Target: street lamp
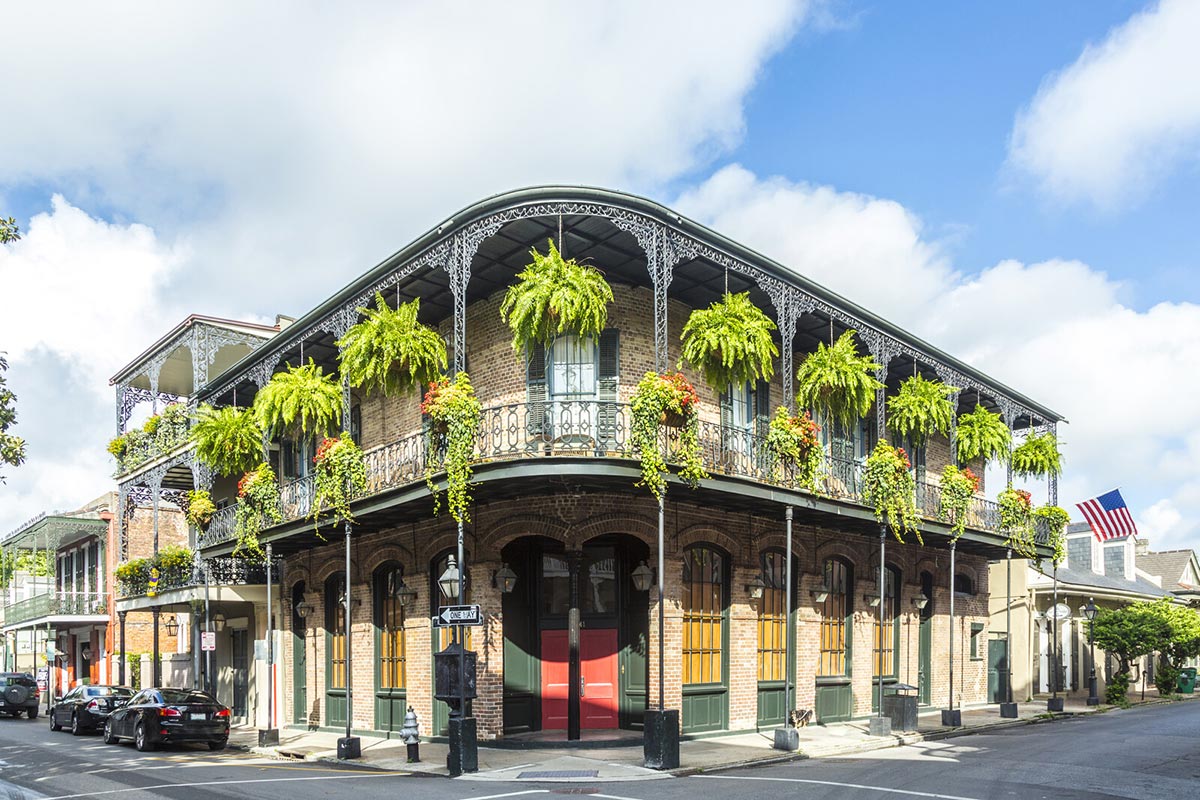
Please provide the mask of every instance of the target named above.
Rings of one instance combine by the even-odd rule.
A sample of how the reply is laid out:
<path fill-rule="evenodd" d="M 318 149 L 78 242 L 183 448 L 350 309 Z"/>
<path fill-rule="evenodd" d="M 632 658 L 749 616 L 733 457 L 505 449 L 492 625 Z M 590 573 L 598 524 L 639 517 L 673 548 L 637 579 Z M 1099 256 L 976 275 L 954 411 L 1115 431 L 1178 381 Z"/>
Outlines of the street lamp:
<path fill-rule="evenodd" d="M 296 604 L 295 609 L 296 614 L 302 619 L 307 619 L 314 609 L 313 605 L 302 599 L 300 603 Z"/>
<path fill-rule="evenodd" d="M 502 563 L 501 568 L 493 573 L 493 587 L 498 588 L 505 594 L 511 593 L 515 587 L 518 577 L 507 563 Z"/>
<path fill-rule="evenodd" d="M 752 581 L 745 587 L 748 594 L 751 600 L 758 600 L 762 598 L 766 585 L 762 577 L 756 575 Z"/>
<path fill-rule="evenodd" d="M 1097 691 L 1097 679 L 1095 666 L 1094 643 L 1094 621 L 1098 611 L 1093 598 L 1089 598 L 1088 602 L 1079 609 L 1089 624 L 1089 651 L 1090 663 L 1089 686 L 1089 695 L 1086 702 L 1089 707 L 1099 705 L 1099 699 Z"/>
<path fill-rule="evenodd" d="M 913 599 L 913 604 L 917 609 L 921 610 L 925 609 L 929 602 L 929 598 L 923 594 Z"/>
<path fill-rule="evenodd" d="M 631 577 L 635 590 L 642 592 L 647 592 L 653 583 L 654 576 L 653 572 L 644 559 L 631 573 Z"/>
<path fill-rule="evenodd" d="M 213 625 L 216 631 L 220 632 L 224 630 L 227 621 L 225 615 L 218 611 L 212 618 Z"/>
<path fill-rule="evenodd" d="M 175 636 L 178 631 L 179 627 L 176 617 L 173 615 L 168 617 L 164 624 L 165 629 L 168 636 Z"/>
<path fill-rule="evenodd" d="M 416 598 L 417 591 L 407 586 L 401 575 L 397 575 L 395 584 L 393 588 L 393 595 L 397 602 L 402 608 L 406 606 Z"/>
<path fill-rule="evenodd" d="M 448 565 L 446 569 L 438 579 L 438 584 L 441 591 L 446 598 L 453 601 L 459 597 L 460 579 L 460 572 L 454 555 L 448 556 Z"/>

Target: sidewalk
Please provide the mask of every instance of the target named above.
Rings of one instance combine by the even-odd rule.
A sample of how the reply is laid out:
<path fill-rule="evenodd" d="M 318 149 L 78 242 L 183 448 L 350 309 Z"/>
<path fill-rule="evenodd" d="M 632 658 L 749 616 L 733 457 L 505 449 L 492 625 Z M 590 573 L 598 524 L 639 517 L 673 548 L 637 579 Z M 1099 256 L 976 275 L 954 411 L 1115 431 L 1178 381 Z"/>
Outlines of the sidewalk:
<path fill-rule="evenodd" d="M 1044 699 L 1018 705 L 1018 719 L 1000 719 L 998 707 L 993 705 L 962 708 L 963 728 L 943 728 L 937 708 L 919 714 L 918 730 L 885 737 L 868 737 L 866 720 L 799 729 L 800 752 L 788 753 L 772 749 L 773 731 L 682 741 L 680 745 L 680 768 L 665 773 L 642 767 L 641 741 L 627 746 L 542 748 L 530 749 L 478 746 L 479 772 L 461 777 L 467 781 L 599 782 L 659 779 L 696 772 L 730 768 L 753 763 L 851 754 L 1026 724 L 1061 717 L 1109 711 L 1114 706 L 1087 707 L 1082 699 L 1068 698 L 1062 714 L 1047 714 Z M 399 740 L 361 736 L 362 759 L 342 763 L 383 770 L 446 776 L 447 744 L 423 742 L 420 747 L 421 763 L 408 764 L 405 747 Z M 230 746 L 273 757 L 336 762 L 336 742 L 340 734 L 281 729 L 279 747 L 258 748 L 255 728 L 235 728 L 231 735 Z M 1148 697 L 1144 704 L 1172 702 Z M 1196 699 L 1199 695 L 1184 696 L 1183 701 Z"/>

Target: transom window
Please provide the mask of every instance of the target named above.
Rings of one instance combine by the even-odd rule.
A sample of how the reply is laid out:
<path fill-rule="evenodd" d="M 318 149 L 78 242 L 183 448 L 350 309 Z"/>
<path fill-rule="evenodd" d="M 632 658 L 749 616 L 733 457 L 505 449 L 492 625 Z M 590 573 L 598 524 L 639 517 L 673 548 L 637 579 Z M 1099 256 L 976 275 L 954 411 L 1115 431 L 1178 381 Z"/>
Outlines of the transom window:
<path fill-rule="evenodd" d="M 818 676 L 837 677 L 848 675 L 847 648 L 848 643 L 847 618 L 850 610 L 849 595 L 851 588 L 851 579 L 848 566 L 840 560 L 830 559 L 825 562 L 823 590 L 828 594 L 822 606 L 822 614 L 820 626 L 820 648 Z"/>
<path fill-rule="evenodd" d="M 758 680 L 763 681 L 781 681 L 785 679 L 786 656 L 787 615 L 785 610 L 786 600 L 786 582 L 785 553 L 769 551 L 762 555 L 763 580 L 766 585 L 758 602 Z"/>
<path fill-rule="evenodd" d="M 398 565 L 381 570 L 376 577 L 376 603 L 379 638 L 379 689 L 404 689 L 406 684 L 405 611 L 397 596 L 397 589 L 403 584 L 403 570 Z"/>
<path fill-rule="evenodd" d="M 689 548 L 685 553 L 683 568 L 683 641 L 682 645 L 683 663 L 682 676 L 684 685 L 719 683 L 723 680 L 722 661 L 723 654 L 725 562 L 723 556 L 715 550 L 704 546 Z"/>

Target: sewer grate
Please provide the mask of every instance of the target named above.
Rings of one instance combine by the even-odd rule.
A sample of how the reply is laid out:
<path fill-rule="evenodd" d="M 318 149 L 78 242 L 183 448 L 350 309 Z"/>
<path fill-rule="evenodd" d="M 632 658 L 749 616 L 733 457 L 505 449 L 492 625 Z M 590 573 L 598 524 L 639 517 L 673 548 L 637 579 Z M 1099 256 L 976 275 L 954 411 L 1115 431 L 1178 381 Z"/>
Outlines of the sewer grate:
<path fill-rule="evenodd" d="M 520 773 L 517 777 L 519 780 L 524 779 L 546 779 L 569 778 L 593 778 L 598 777 L 598 770 L 550 770 L 548 771 L 527 771 Z"/>

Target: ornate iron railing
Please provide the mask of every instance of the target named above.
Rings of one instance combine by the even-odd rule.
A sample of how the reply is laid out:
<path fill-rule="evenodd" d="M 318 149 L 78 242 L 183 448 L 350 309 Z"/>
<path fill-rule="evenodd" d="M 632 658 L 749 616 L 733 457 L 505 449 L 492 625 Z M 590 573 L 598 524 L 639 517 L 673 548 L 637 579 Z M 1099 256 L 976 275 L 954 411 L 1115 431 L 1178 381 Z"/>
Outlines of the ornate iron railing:
<path fill-rule="evenodd" d="M 5 606 L 5 624 L 10 625 L 49 616 L 67 616 L 108 615 L 107 594 L 95 592 L 48 592 Z"/>
<path fill-rule="evenodd" d="M 477 463 L 558 457 L 637 458 L 630 436 L 631 413 L 628 404 L 590 401 L 548 402 L 535 404 L 517 403 L 483 409 L 475 451 Z M 774 463 L 765 446 L 765 436 L 738 428 L 701 420 L 699 427 L 700 456 L 709 474 L 733 476 L 800 489 L 790 466 Z M 438 440 L 419 430 L 391 443 L 373 448 L 364 453 L 369 484 L 363 498 L 424 480 L 430 442 Z M 814 488 L 819 495 L 863 505 L 863 463 L 857 460 L 826 457 Z M 315 478 L 311 475 L 286 482 L 281 488 L 280 508 L 285 523 L 310 516 Z M 235 506 L 218 510 L 199 544 L 203 547 L 234 540 Z M 995 502 L 976 497 L 968 510 L 968 528 L 997 532 L 999 512 Z M 924 479 L 917 481 L 916 502 L 924 518 L 939 521 L 941 487 Z M 672 462 L 679 448 L 680 429 L 663 428 L 660 443 L 668 462 Z M 1050 539 L 1043 529 L 1037 539 L 1043 545 Z"/>
<path fill-rule="evenodd" d="M 205 571 L 211 585 L 260 585 L 266 583 L 266 565 L 264 560 L 254 560 L 238 557 L 225 556 L 203 559 L 198 563 L 185 567 L 160 571 L 156 592 L 160 595 L 171 590 L 205 585 Z M 132 589 L 118 582 L 122 597 L 145 596 L 145 590 L 143 586 Z M 279 561 L 277 557 L 275 576 L 279 575 Z"/>
<path fill-rule="evenodd" d="M 153 460 L 170 453 L 188 441 L 190 433 L 190 420 L 186 417 L 173 416 L 169 418 L 165 416 L 152 434 L 146 434 L 140 429 L 135 429 L 125 434 L 127 445 L 125 452 L 117 461 L 115 476 L 119 477 L 132 471 Z"/>

